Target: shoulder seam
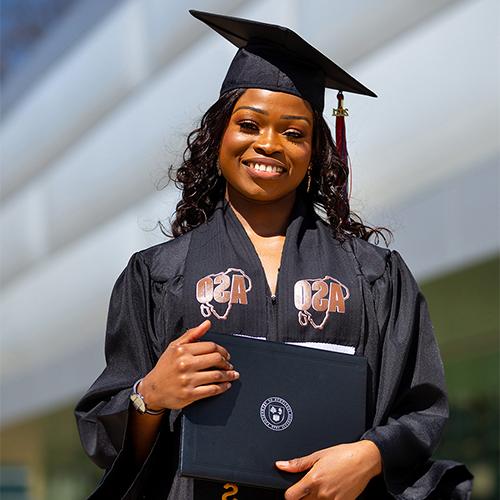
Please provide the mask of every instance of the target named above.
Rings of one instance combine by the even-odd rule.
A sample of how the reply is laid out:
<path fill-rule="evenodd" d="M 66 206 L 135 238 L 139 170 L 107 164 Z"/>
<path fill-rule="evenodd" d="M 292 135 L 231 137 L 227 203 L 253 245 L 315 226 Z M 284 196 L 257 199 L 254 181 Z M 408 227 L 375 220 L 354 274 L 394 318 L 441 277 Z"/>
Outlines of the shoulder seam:
<path fill-rule="evenodd" d="M 353 238 L 352 245 L 352 251 L 356 261 L 359 268 L 360 273 L 363 277 L 366 282 L 371 286 L 382 277 L 386 273 L 387 269 L 393 250 L 389 249 L 385 249 L 377 246 L 369 242 L 363 240 L 363 243 L 370 247 L 374 247 L 372 251 L 376 252 L 377 257 L 384 261 L 384 267 L 381 273 L 376 276 L 371 280 L 368 276 L 364 268 L 361 260 L 359 259 L 355 249 L 357 245 L 357 240 Z"/>

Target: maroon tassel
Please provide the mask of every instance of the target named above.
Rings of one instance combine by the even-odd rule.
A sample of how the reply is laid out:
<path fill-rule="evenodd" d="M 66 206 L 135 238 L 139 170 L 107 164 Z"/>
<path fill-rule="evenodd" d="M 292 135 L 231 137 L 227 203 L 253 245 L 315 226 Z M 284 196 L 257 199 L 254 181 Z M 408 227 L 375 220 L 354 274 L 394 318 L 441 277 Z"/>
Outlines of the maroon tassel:
<path fill-rule="evenodd" d="M 338 107 L 333 111 L 336 118 L 336 122 L 335 126 L 336 132 L 336 143 L 337 151 L 341 160 L 346 166 L 348 170 L 348 176 L 342 190 L 345 197 L 350 196 L 351 186 L 350 164 L 348 155 L 346 138 L 345 117 L 348 116 L 348 110 L 343 107 L 344 99 L 342 91 L 339 91 L 337 95 L 338 103 Z"/>

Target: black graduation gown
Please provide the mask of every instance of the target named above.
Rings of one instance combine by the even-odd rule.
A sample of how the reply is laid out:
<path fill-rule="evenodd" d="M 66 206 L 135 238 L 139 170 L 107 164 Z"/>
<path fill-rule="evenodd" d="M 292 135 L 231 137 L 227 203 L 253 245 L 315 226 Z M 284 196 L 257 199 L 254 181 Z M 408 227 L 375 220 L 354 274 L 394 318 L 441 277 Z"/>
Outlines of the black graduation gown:
<path fill-rule="evenodd" d="M 469 498 L 473 478 L 464 466 L 450 461 L 433 461 L 429 458 L 438 444 L 449 413 L 442 364 L 425 301 L 413 277 L 399 254 L 357 239 L 340 242 L 333 237 L 328 227 L 309 207 L 297 202 L 287 233 L 278 280 L 276 296 L 271 296 L 260 261 L 247 235 L 228 204 L 221 202 L 208 222 L 185 235 L 134 254 L 115 284 L 110 301 L 106 334 L 106 368 L 77 405 L 76 414 L 81 440 L 86 452 L 106 473 L 91 498 L 142 498 L 179 500 L 233 498 L 220 484 L 181 478 L 177 472 L 179 437 L 179 420 L 175 411 L 165 417 L 151 452 L 140 471 L 131 469 L 127 447 L 126 430 L 131 388 L 135 381 L 150 371 L 168 343 L 208 317 L 215 331 L 228 334 L 241 333 L 284 342 L 323 343 L 336 350 L 366 357 L 368 361 L 367 430 L 362 437 L 373 441 L 379 447 L 383 460 L 383 475 L 371 481 L 362 498 L 422 499 L 427 498 Z M 239 487 L 238 499 L 282 498 L 284 494 Z"/>

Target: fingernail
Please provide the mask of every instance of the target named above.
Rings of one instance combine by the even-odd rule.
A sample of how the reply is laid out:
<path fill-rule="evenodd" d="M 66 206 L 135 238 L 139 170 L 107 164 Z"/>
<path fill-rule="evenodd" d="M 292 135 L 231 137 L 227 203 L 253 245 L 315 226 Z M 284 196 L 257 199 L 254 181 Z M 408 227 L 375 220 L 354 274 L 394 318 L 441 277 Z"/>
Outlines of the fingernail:
<path fill-rule="evenodd" d="M 281 467 L 285 467 L 289 465 L 289 462 L 287 461 L 276 461 L 276 465 Z"/>
<path fill-rule="evenodd" d="M 240 373 L 236 371 L 234 373 L 234 378 L 237 379 L 240 377 Z"/>
<path fill-rule="evenodd" d="M 233 370 L 232 369 L 235 367 L 233 365 L 229 363 L 229 369 Z"/>

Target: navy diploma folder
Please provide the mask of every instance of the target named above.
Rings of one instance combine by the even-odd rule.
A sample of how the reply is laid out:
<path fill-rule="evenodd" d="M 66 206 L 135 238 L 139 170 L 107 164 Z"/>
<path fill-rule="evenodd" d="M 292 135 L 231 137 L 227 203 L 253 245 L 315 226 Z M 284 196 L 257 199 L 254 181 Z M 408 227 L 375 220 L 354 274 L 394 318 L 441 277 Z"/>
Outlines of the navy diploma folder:
<path fill-rule="evenodd" d="M 367 363 L 363 357 L 233 335 L 227 335 L 210 332 L 203 337 L 225 347 L 231 353 L 231 362 L 241 376 L 226 393 L 195 402 L 183 410 L 180 455 L 180 471 L 182 475 L 208 480 L 233 482 L 258 487 L 284 489 L 298 481 L 303 474 L 284 473 L 275 467 L 274 462 L 299 457 L 336 444 L 357 441 L 365 430 L 365 411 Z"/>

